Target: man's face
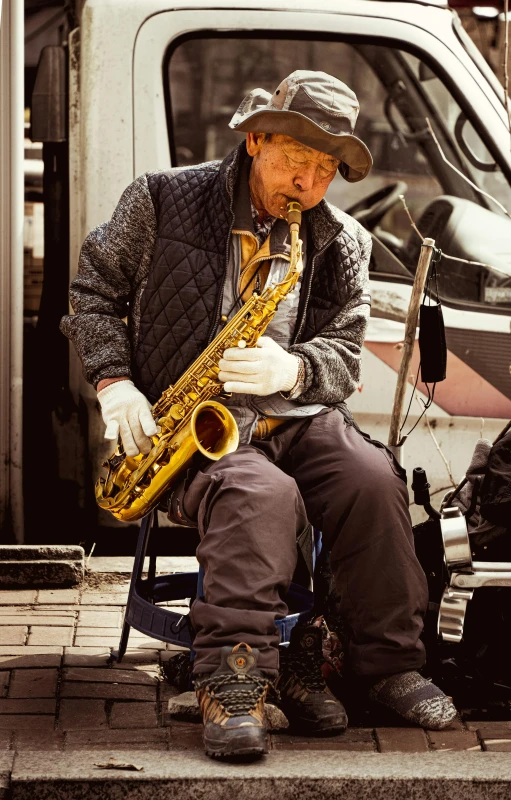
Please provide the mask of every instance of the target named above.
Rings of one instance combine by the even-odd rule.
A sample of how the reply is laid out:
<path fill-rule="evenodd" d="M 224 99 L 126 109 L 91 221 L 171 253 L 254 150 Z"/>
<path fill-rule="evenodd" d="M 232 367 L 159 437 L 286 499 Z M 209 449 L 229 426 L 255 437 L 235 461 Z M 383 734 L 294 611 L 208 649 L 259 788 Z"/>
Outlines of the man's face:
<path fill-rule="evenodd" d="M 247 137 L 247 151 L 253 158 L 250 176 L 250 188 L 253 202 L 258 211 L 266 210 L 271 216 L 284 217 L 289 199 L 298 201 L 304 210 L 312 208 L 322 200 L 329 185 L 335 176 L 340 162 L 334 157 L 303 145 L 290 137 L 274 133 L 269 141 L 265 140 L 265 134 L 249 133 Z"/>

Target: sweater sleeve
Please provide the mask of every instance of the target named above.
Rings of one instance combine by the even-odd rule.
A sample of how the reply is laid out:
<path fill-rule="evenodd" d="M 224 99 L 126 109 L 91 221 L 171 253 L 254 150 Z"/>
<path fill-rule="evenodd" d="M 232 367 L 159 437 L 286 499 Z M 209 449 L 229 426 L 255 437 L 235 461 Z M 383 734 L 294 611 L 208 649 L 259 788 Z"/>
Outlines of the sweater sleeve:
<path fill-rule="evenodd" d="M 77 274 L 70 287 L 70 300 L 74 315 L 64 315 L 59 328 L 72 341 L 81 360 L 86 380 L 95 386 L 101 379 L 122 376 L 131 377 L 131 345 L 127 326 L 124 320 L 128 314 L 136 285 L 140 282 L 140 270 L 150 262 L 156 235 L 156 220 L 154 207 L 147 183 L 147 176 L 143 175 L 128 186 L 122 195 L 110 221 L 94 229 L 86 238 L 81 249 Z"/>
<path fill-rule="evenodd" d="M 371 236 L 364 230 L 360 228 L 359 236 L 360 252 L 359 279 L 346 304 L 320 334 L 307 342 L 293 345 L 289 351 L 303 359 L 305 368 L 304 390 L 296 400 L 299 404 L 320 403 L 327 405 L 332 405 L 342 402 L 352 394 L 360 381 L 362 348 L 367 328 L 370 309 L 369 276 L 368 270 L 372 244 Z"/>

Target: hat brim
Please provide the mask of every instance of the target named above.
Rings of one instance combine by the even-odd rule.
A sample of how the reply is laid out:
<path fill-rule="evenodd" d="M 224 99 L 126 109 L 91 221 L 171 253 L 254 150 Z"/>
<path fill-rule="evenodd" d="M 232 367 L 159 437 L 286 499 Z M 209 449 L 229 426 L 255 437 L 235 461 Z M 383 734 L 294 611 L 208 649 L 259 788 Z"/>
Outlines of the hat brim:
<path fill-rule="evenodd" d="M 285 111 L 279 110 L 263 109 L 247 114 L 243 120 L 238 123 L 229 122 L 229 127 L 238 132 L 252 132 L 271 133 L 287 135 L 305 145 L 324 153 L 331 155 L 340 160 L 339 171 L 343 178 L 349 182 L 357 182 L 366 177 L 370 170 L 373 162 L 371 154 L 364 142 L 350 133 L 332 134 L 299 112 L 289 110 Z"/>

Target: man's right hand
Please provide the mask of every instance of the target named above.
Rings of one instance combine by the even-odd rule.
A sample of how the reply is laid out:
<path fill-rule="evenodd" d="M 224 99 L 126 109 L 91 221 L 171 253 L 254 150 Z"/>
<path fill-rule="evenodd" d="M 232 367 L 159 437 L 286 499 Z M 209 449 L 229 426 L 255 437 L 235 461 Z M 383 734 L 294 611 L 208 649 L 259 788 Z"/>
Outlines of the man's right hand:
<path fill-rule="evenodd" d="M 105 438 L 111 440 L 116 440 L 120 433 L 126 456 L 136 456 L 140 452 L 148 454 L 153 446 L 149 437 L 157 433 L 156 423 L 152 415 L 150 403 L 129 379 L 114 381 L 97 393 L 101 407 L 103 419 L 106 425 Z"/>

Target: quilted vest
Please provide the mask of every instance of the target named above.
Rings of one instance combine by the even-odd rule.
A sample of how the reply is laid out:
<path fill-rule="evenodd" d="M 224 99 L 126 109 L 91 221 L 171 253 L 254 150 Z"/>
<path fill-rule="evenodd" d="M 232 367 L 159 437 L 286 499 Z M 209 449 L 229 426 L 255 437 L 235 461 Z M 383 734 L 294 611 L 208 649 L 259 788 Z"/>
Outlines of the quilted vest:
<path fill-rule="evenodd" d="M 214 334 L 219 319 L 233 217 L 232 200 L 240 159 L 246 157 L 246 149 L 244 142 L 222 162 L 212 162 L 175 172 L 160 172 L 147 177 L 156 215 L 157 233 L 151 267 L 141 299 L 139 336 L 134 358 L 134 377 L 137 387 L 154 403 L 169 385 L 173 384 L 203 351 Z M 350 296 L 358 269 L 358 247 L 351 237 L 342 235 L 342 224 L 330 217 L 321 204 L 305 214 L 312 234 L 309 240 L 320 245 L 320 232 L 326 227 L 330 233 L 327 243 L 309 250 L 294 341 L 307 341 L 317 335 L 339 312 Z"/>

